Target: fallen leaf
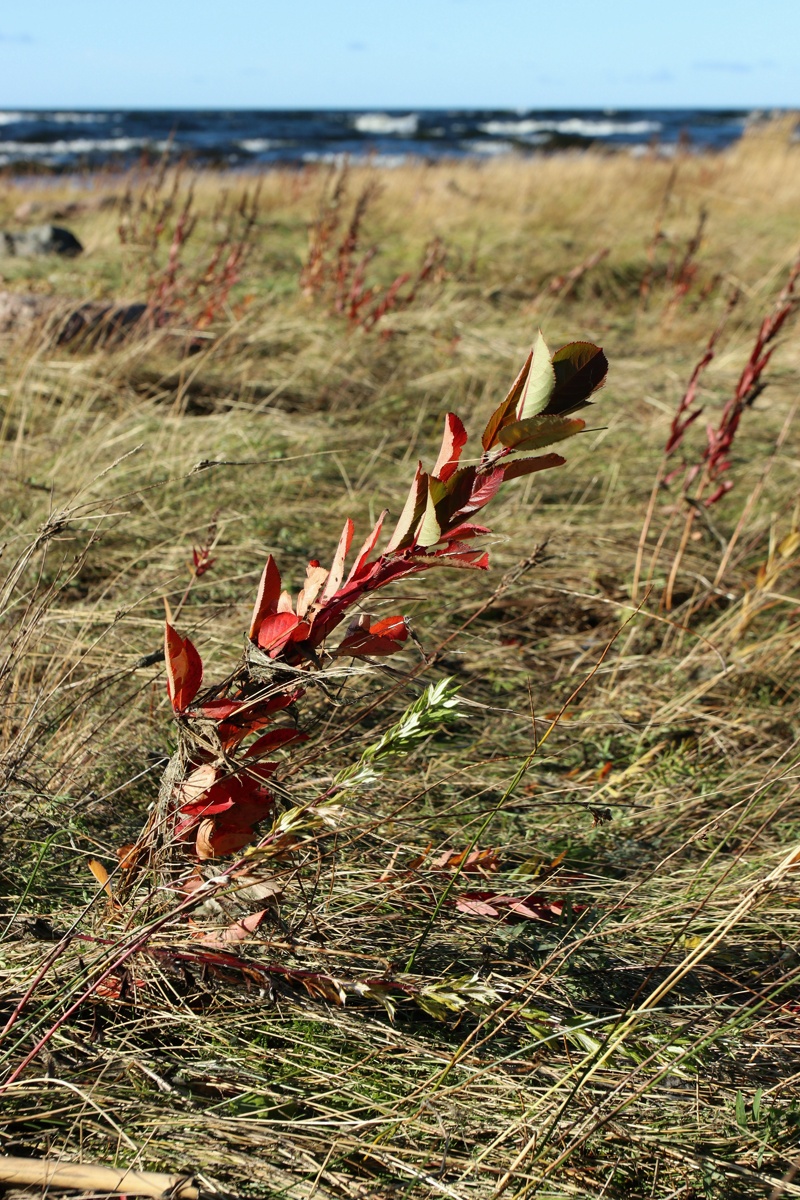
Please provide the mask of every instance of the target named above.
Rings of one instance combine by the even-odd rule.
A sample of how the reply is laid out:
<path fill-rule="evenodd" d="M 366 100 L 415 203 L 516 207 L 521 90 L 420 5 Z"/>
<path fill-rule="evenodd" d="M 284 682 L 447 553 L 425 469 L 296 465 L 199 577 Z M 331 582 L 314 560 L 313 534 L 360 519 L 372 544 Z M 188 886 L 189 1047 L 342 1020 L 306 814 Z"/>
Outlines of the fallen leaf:
<path fill-rule="evenodd" d="M 482 850 L 474 849 L 469 852 L 447 851 L 432 863 L 433 869 L 442 870 L 453 870 L 460 869 L 462 873 L 471 873 L 486 874 L 498 871 L 500 865 L 498 851 L 494 848 L 489 848 Z"/>
<path fill-rule="evenodd" d="M 109 879 L 109 873 L 103 864 L 96 859 L 89 859 L 87 865 L 100 886 L 105 892 L 110 900 L 113 900 L 113 895 Z"/>
<path fill-rule="evenodd" d="M 265 909 L 252 914 L 237 921 L 221 931 L 212 931 L 201 934 L 199 939 L 203 944 L 215 947 L 223 947 L 240 943 L 248 939 L 262 924 L 269 910 Z"/>

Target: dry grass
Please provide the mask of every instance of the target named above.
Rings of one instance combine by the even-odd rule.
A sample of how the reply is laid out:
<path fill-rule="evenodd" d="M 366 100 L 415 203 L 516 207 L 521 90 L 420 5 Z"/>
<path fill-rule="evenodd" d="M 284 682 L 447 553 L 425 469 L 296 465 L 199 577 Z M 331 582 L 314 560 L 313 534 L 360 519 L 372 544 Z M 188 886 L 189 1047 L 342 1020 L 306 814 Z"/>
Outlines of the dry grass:
<path fill-rule="evenodd" d="M 441 653 L 430 676 L 454 675 L 465 699 L 459 722 L 393 765 L 374 790 L 353 800 L 338 832 L 314 840 L 280 870 L 281 904 L 242 952 L 255 963 L 325 972 L 346 982 L 400 976 L 448 878 L 433 861 L 468 844 L 532 748 L 532 705 L 541 729 L 582 681 L 589 680 L 489 826 L 480 847 L 497 846 L 499 867 L 489 880 L 463 876 L 455 891 L 485 889 L 565 903 L 551 921 L 490 922 L 444 905 L 408 977 L 420 989 L 452 976 L 477 975 L 494 993 L 487 1007 L 437 1021 L 406 1000 L 392 1023 L 380 1006 L 351 995 L 343 1008 L 275 974 L 259 983 L 179 965 L 173 952 L 198 946 L 177 918 L 133 958 L 122 998 L 94 994 L 58 1030 L 4 1096 L 3 1152 L 196 1172 L 206 1188 L 259 1196 L 658 1197 L 797 1195 L 798 885 L 786 856 L 797 841 L 798 565 L 776 549 L 796 521 L 798 345 L 792 325 L 772 363 L 769 388 L 743 422 L 732 472 L 736 487 L 695 530 L 668 614 L 661 599 L 678 536 L 671 494 L 660 494 L 645 557 L 650 590 L 638 614 L 629 602 L 637 543 L 673 409 L 735 282 L 744 293 L 700 392 L 711 413 L 725 402 L 797 247 L 800 152 L 775 128 L 718 157 L 681 159 L 671 188 L 647 306 L 639 298 L 654 226 L 673 166 L 665 161 L 589 154 L 473 165 L 411 166 L 385 173 L 364 231 L 382 250 L 370 269 L 384 283 L 415 262 L 433 235 L 447 244 L 449 276 L 367 336 L 299 295 L 298 274 L 326 174 L 319 170 L 265 175 L 255 249 L 226 314 L 198 354 L 169 328 L 109 350 L 56 347 L 48 336 L 5 341 L 0 351 L 4 574 L 0 751 L 4 780 L 2 989 L 8 1015 L 56 948 L 57 954 L 0 1050 L 10 1073 L 157 908 L 110 910 L 86 863 L 105 861 L 141 827 L 172 738 L 161 665 L 136 665 L 158 646 L 165 594 L 175 605 L 185 590 L 191 547 L 216 520 L 216 566 L 193 587 L 180 621 L 219 677 L 236 661 L 256 580 L 268 551 L 297 586 L 308 557 L 329 557 L 346 514 L 362 529 L 384 502 L 397 512 L 416 456 L 433 456 L 443 411 L 455 408 L 474 428 L 513 376 L 537 323 L 553 345 L 579 336 L 604 345 L 612 371 L 588 434 L 568 445 L 568 467 L 515 484 L 493 513 L 492 575 L 422 579 L 403 590 L 403 604 L 428 651 L 469 621 L 507 572 L 508 585 Z M 68 221 L 88 247 L 69 264 L 3 264 L 7 287 L 76 298 L 141 300 L 147 272 L 118 246 L 115 178 L 31 190 L 8 181 L 0 195 L 0 226 L 24 196 L 42 203 L 37 221 L 71 201 L 87 204 Z M 341 714 L 317 699 L 306 716 L 313 736 L 289 785 L 295 798 L 312 797 L 405 707 L 400 693 L 344 737 Z M 236 193 L 243 181 L 204 174 L 195 183 L 200 224 L 185 253 L 201 263 L 216 235 L 211 215 L 223 186 Z M 676 304 L 669 275 L 705 207 L 710 211 L 694 289 Z M 548 284 L 607 245 L 611 252 L 564 297 L 547 292 Z M 715 586 L 721 556 L 744 514 L 724 575 Z M 537 566 L 514 573 L 539 545 Z"/>

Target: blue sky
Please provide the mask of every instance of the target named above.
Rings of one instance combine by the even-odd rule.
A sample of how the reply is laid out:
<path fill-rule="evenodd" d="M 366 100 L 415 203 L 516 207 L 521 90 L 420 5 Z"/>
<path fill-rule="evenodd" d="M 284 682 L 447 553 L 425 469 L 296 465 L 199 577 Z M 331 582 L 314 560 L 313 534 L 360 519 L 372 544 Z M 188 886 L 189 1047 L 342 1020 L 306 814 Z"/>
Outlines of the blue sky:
<path fill-rule="evenodd" d="M 592 0 L 295 0 L 62 0 L 2 0 L 0 7 L 0 107 L 160 107 L 648 107 L 671 106 L 738 107 L 800 106 L 800 0 Z"/>

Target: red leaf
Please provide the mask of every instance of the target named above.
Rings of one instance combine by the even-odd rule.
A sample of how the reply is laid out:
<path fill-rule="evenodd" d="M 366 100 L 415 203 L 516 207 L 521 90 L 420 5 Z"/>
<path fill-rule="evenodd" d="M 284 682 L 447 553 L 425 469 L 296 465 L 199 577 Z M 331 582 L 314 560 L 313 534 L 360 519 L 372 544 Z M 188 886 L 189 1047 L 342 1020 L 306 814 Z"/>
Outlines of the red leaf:
<path fill-rule="evenodd" d="M 471 523 L 463 523 L 450 530 L 443 533 L 440 540 L 445 541 L 450 541 L 454 539 L 460 539 L 462 540 L 488 534 L 492 531 L 487 527 Z"/>
<path fill-rule="evenodd" d="M 709 507 L 720 500 L 734 485 L 732 480 L 728 480 L 721 483 L 711 495 L 704 500 L 704 506 Z"/>
<path fill-rule="evenodd" d="M 245 752 L 245 756 L 249 758 L 257 758 L 266 752 L 294 741 L 302 741 L 307 740 L 308 734 L 300 732 L 292 728 L 283 727 L 271 731 L 258 738 Z"/>
<path fill-rule="evenodd" d="M 346 585 L 360 577 L 380 535 L 385 518 L 388 512 L 385 508 L 380 515 L 374 527 L 363 544 L 347 579 Z"/>
<path fill-rule="evenodd" d="M 408 636 L 408 629 L 405 617 L 399 615 L 385 618 L 370 626 L 370 632 L 372 635 L 390 637 L 395 640 L 403 642 L 407 640 Z"/>
<path fill-rule="evenodd" d="M 332 598 L 341 586 L 344 575 L 344 564 L 351 545 L 354 529 L 354 523 L 349 517 L 345 523 L 333 561 L 327 582 L 320 598 L 322 603 Z"/>
<path fill-rule="evenodd" d="M 254 830 L 249 827 L 245 829 L 233 828 L 220 828 L 212 817 L 201 822 L 197 830 L 195 841 L 196 853 L 201 860 L 205 860 L 235 852 L 248 844 L 252 837 Z"/>
<path fill-rule="evenodd" d="M 451 541 L 446 547 L 435 552 L 434 557 L 444 565 L 449 566 L 482 569 L 487 569 L 489 565 L 489 553 L 477 550 L 473 550 L 461 543 Z"/>
<path fill-rule="evenodd" d="M 464 892 L 456 901 L 456 908 L 460 911 L 472 915 L 501 917 L 505 913 L 519 918 L 550 922 L 561 917 L 564 909 L 564 901 L 560 899 L 549 901 L 540 895 L 532 895 L 524 897 L 516 897 L 504 894 L 496 894 L 488 891 Z M 572 905 L 572 911 L 577 914 L 586 910 L 586 905 Z"/>
<path fill-rule="evenodd" d="M 176 797 L 179 805 L 193 802 L 205 795 L 217 780 L 217 772 L 215 767 L 209 763 L 196 767 L 183 781 L 176 790 Z"/>
<path fill-rule="evenodd" d="M 365 656 L 387 656 L 400 650 L 408 637 L 408 630 L 405 619 L 400 616 L 386 618 L 367 628 L 356 628 L 346 636 L 336 651 L 336 655 Z"/>
<path fill-rule="evenodd" d="M 167 677 L 167 689 L 174 711 L 180 713 L 185 711 L 194 699 L 201 685 L 203 673 L 202 661 L 195 647 L 188 638 L 183 639 L 168 622 L 165 622 L 165 657 Z"/>
<path fill-rule="evenodd" d="M 475 849 L 468 853 L 464 851 L 446 851 L 437 859 L 432 864 L 433 869 L 439 870 L 460 868 L 462 873 L 485 874 L 498 871 L 500 866 L 499 854 L 496 848 L 491 847 L 483 850 Z"/>
<path fill-rule="evenodd" d="M 498 467 L 485 474 L 476 476 L 473 488 L 468 500 L 458 511 L 458 515 L 467 516 L 481 509 L 492 499 L 499 489 L 503 481 L 506 468 Z"/>
<path fill-rule="evenodd" d="M 499 910 L 487 901 L 473 896 L 470 894 L 465 894 L 457 898 L 456 903 L 456 909 L 468 915 L 479 916 L 497 917 L 500 915 Z"/>
<path fill-rule="evenodd" d="M 258 633 L 258 644 L 260 648 L 268 652 L 269 656 L 274 658 L 289 642 L 303 640 L 310 631 L 310 626 L 306 623 L 301 621 L 294 613 L 286 612 L 279 612 L 264 618 Z"/>
<path fill-rule="evenodd" d="M 187 817 L 207 817 L 220 814 L 233 808 L 242 794 L 240 782 L 235 778 L 227 780 L 222 780 L 216 783 L 198 798 L 181 806 L 180 812 Z"/>
<path fill-rule="evenodd" d="M 221 722 L 218 727 L 218 734 L 225 748 L 229 750 L 249 734 L 255 732 L 269 723 L 272 714 L 287 707 L 305 694 L 302 688 L 271 697 L 268 701 L 251 701 L 244 705 L 234 720 Z"/>
<path fill-rule="evenodd" d="M 255 805 L 259 812 L 265 804 L 272 805 L 271 794 L 263 787 L 261 782 L 274 772 L 278 763 L 262 763 L 248 766 L 249 775 L 234 775 L 218 780 L 204 790 L 200 790 L 200 781 L 192 784 L 190 780 L 200 772 L 194 772 L 179 791 L 179 799 L 183 799 L 180 810 L 185 817 L 207 817 L 230 813 L 235 809 L 237 814 L 235 820 L 240 820 L 242 813 L 249 814 Z M 258 779 L 249 777 L 256 774 Z M 246 819 L 252 821 L 249 815 Z"/>
<path fill-rule="evenodd" d="M 432 472 L 433 477 L 445 482 L 457 469 L 461 454 L 468 437 L 465 427 L 459 417 L 452 413 L 447 413 L 445 419 L 445 427 L 440 452 Z"/>
<path fill-rule="evenodd" d="M 277 611 L 277 605 L 281 590 L 281 577 L 274 559 L 271 553 L 267 559 L 260 581 L 250 626 L 249 637 L 251 641 L 255 641 L 262 622 L 266 616 Z"/>
<path fill-rule="evenodd" d="M 557 467 L 564 465 L 566 461 L 563 457 L 555 453 L 517 460 L 509 463 L 502 468 L 506 480 L 512 479 L 540 471 Z"/>
<path fill-rule="evenodd" d="M 217 699 L 212 700 L 201 706 L 201 711 L 205 717 L 218 721 L 222 721 L 236 713 L 244 707 L 246 707 L 246 702 L 239 700 Z"/>
<path fill-rule="evenodd" d="M 548 902 L 544 901 L 537 901 L 533 898 L 523 899 L 508 898 L 507 908 L 517 916 L 548 922 L 555 917 L 560 917 L 563 911 L 563 901 Z"/>
<path fill-rule="evenodd" d="M 362 634 L 345 639 L 334 653 L 341 656 L 364 657 L 378 656 L 385 657 L 400 651 L 403 647 L 402 643 L 392 639 L 383 637 L 373 637 L 367 634 Z"/>
<path fill-rule="evenodd" d="M 231 809 L 217 817 L 211 817 L 202 821 L 197 830 L 196 847 L 198 857 L 205 859 L 226 855 L 240 850 L 253 840 L 256 826 L 263 820 L 269 816 L 274 806 L 274 799 L 270 793 L 258 788 L 247 802 L 234 805 Z"/>

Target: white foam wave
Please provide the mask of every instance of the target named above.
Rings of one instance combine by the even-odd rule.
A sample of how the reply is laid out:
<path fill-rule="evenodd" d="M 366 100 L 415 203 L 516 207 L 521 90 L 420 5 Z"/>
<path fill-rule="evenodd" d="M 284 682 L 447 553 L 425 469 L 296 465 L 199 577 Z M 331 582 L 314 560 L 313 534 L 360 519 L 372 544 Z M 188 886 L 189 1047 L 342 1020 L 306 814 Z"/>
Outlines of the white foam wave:
<path fill-rule="evenodd" d="M 107 123 L 116 114 L 102 113 L 76 112 L 59 111 L 47 115 L 47 119 L 56 124 L 98 124 Z"/>
<path fill-rule="evenodd" d="M 38 122 L 60 125 L 91 124 L 105 124 L 112 120 L 119 120 L 119 114 L 109 113 L 70 112 L 64 111 L 54 112 L 6 111 L 0 111 L 0 126 L 21 122 Z"/>
<path fill-rule="evenodd" d="M 511 142 L 505 141 L 470 141 L 461 143 L 463 149 L 470 153 L 475 154 L 492 157 L 510 153 L 514 151 L 514 146 Z"/>
<path fill-rule="evenodd" d="M 352 159 L 360 160 L 361 156 L 331 151 L 307 151 L 300 156 L 304 163 L 319 163 L 341 167 Z M 385 168 L 393 168 L 401 166 L 409 160 L 405 154 L 384 154 L 370 155 L 368 159 L 370 166 Z"/>
<path fill-rule="evenodd" d="M 16 157 L 45 158 L 68 154 L 83 154 L 95 152 L 122 153 L 147 147 L 163 150 L 168 146 L 168 142 L 164 141 L 153 142 L 145 138 L 117 137 L 108 139 L 98 139 L 82 138 L 66 140 L 62 139 L 47 143 L 6 141 L 0 143 L 0 152 L 12 154 Z"/>
<path fill-rule="evenodd" d="M 620 134 L 638 136 L 658 132 L 662 127 L 660 123 L 644 120 L 627 122 L 621 121 L 575 118 L 560 120 L 523 119 L 518 121 L 509 121 L 495 120 L 487 122 L 479 127 L 484 132 L 492 136 L 509 137 L 526 137 L 540 133 L 555 133 L 587 137 L 607 137 Z"/>
<path fill-rule="evenodd" d="M 393 135 L 412 136 L 417 132 L 419 118 L 415 113 L 404 116 L 394 116 L 384 113 L 366 113 L 355 117 L 354 126 L 358 132 L 375 135 Z"/>
<path fill-rule="evenodd" d="M 479 126 L 481 131 L 492 136 L 509 137 L 523 137 L 552 128 L 552 123 L 529 119 L 516 121 L 504 121 L 496 120 L 487 122 Z"/>
<path fill-rule="evenodd" d="M 279 142 L 273 139 L 265 138 L 254 138 L 252 139 L 242 139 L 236 143 L 240 148 L 250 153 L 257 154 L 265 152 L 280 144 Z"/>

